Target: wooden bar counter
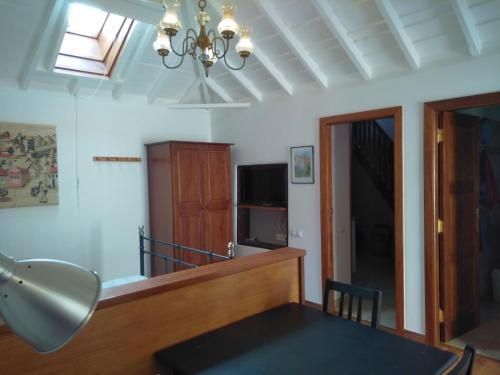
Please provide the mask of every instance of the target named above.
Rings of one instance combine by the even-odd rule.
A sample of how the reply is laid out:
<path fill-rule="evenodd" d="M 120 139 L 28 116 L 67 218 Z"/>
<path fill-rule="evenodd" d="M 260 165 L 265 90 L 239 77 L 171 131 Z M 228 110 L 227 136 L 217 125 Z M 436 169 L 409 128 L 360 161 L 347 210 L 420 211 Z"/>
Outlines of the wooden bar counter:
<path fill-rule="evenodd" d="M 156 369 L 153 354 L 158 350 L 281 305 L 292 302 L 303 303 L 304 288 L 303 267 L 304 250 L 284 248 L 273 251 L 230 260 L 109 289 L 103 291 L 97 310 L 90 321 L 73 341 L 56 353 L 45 355 L 37 354 L 4 326 L 0 328 L 0 374 L 156 374 Z"/>

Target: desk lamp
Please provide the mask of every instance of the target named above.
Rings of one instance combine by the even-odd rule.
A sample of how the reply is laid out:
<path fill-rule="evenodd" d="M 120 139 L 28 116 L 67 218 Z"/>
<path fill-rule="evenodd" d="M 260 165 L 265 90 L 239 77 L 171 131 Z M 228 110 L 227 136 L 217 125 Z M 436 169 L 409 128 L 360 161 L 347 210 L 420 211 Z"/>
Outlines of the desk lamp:
<path fill-rule="evenodd" d="M 0 315 L 13 332 L 32 346 L 38 353 L 51 353 L 61 348 L 73 338 L 91 317 L 96 307 L 101 292 L 101 283 L 98 275 L 72 263 L 54 260 L 41 259 L 23 260 L 19 261 L 0 253 Z"/>

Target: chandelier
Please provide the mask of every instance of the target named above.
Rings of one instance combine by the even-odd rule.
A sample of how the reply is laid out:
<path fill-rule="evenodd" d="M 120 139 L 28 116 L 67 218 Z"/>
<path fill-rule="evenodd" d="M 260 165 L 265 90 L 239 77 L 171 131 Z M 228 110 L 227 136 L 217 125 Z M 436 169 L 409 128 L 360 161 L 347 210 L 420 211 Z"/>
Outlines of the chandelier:
<path fill-rule="evenodd" d="M 180 19 L 177 12 L 181 4 L 181 0 L 164 0 L 166 11 L 158 26 L 158 35 L 153 47 L 161 57 L 164 66 L 169 69 L 177 69 L 183 64 L 185 56 L 189 55 L 200 61 L 204 68 L 206 77 L 208 77 L 210 68 L 219 60 L 223 60 L 225 65 L 231 70 L 241 70 L 245 65 L 246 59 L 253 53 L 254 47 L 250 38 L 251 28 L 247 26 L 239 26 L 234 19 L 235 5 L 233 1 L 226 0 L 222 6 L 223 15 L 217 29 L 219 34 L 212 29 L 207 30 L 207 25 L 212 19 L 206 11 L 207 1 L 203 0 L 198 1 L 199 12 L 195 19 L 199 25 L 199 32 L 189 27 L 182 42 L 182 47 L 180 51 L 175 49 L 172 41 L 182 27 Z M 226 59 L 230 46 L 231 40 L 239 34 L 240 38 L 235 48 L 242 60 L 241 66 L 232 66 Z M 171 53 L 175 54 L 179 61 L 173 65 L 166 64 L 166 57 Z"/>

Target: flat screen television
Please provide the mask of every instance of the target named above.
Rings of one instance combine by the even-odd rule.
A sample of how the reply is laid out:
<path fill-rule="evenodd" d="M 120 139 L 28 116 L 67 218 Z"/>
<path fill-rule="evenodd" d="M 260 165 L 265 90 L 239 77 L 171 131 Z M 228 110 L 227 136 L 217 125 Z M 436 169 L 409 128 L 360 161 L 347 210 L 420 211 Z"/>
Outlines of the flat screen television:
<path fill-rule="evenodd" d="M 238 200 L 239 204 L 278 206 L 286 207 L 288 200 L 288 164 L 264 164 L 258 165 L 238 166 Z"/>

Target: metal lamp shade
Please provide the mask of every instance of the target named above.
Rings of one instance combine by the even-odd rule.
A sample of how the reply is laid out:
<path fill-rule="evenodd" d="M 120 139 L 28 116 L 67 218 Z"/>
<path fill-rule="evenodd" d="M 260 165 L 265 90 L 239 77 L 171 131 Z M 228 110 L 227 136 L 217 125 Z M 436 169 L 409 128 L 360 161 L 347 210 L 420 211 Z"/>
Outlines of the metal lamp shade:
<path fill-rule="evenodd" d="M 98 301 L 101 289 L 101 283 L 97 274 L 70 263 L 53 260 L 29 260 L 17 261 L 0 253 L 0 313 L 6 323 L 14 333 L 30 344 L 40 353 L 50 353 L 59 349 L 71 340 L 92 316 Z"/>

